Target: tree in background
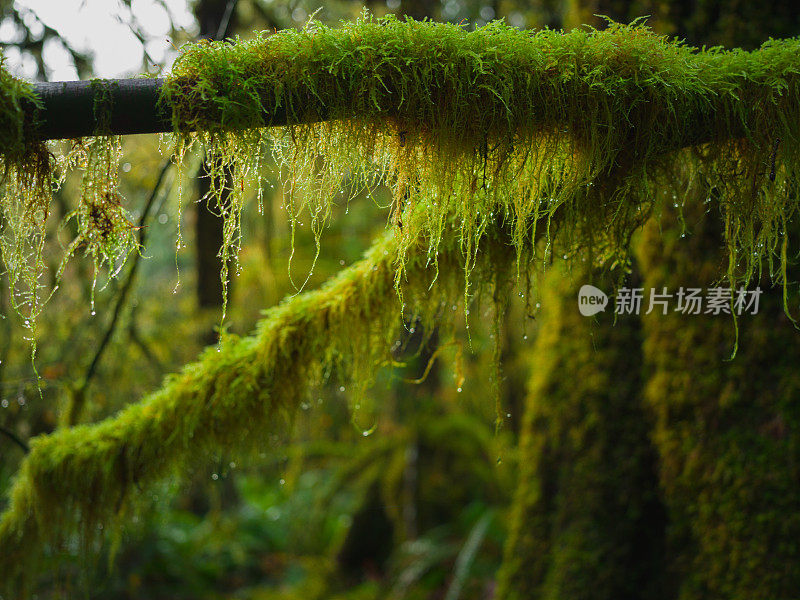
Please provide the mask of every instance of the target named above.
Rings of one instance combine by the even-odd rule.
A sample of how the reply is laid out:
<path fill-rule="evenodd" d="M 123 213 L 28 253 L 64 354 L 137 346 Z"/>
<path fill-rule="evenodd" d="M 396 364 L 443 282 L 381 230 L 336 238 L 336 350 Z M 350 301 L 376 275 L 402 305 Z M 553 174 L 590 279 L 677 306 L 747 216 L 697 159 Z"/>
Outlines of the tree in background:
<path fill-rule="evenodd" d="M 764 288 L 764 305 L 757 319 L 739 319 L 740 352 L 731 360 L 735 339 L 733 319 L 722 315 L 650 314 L 643 319 L 643 336 L 609 348 L 604 341 L 626 327 L 600 320 L 589 327 L 575 309 L 576 288 L 554 294 L 562 282 L 545 282 L 546 295 L 552 294 L 537 344 L 549 344 L 532 357 L 532 375 L 520 442 L 521 468 L 501 576 L 501 598 L 790 598 L 798 584 L 798 570 L 787 566 L 798 562 L 796 507 L 800 504 L 792 423 L 799 379 L 787 366 L 797 362 L 794 325 L 783 312 L 783 291 L 762 278 L 753 283 Z M 687 38 L 689 43 L 754 48 L 770 37 L 792 36 L 800 32 L 800 11 L 785 4 L 741 6 L 737 3 L 627 2 L 571 3 L 563 22 L 604 24 L 600 14 L 623 22 L 647 13 L 655 29 Z M 665 212 L 645 229 L 637 255 L 644 291 L 715 286 L 725 265 L 718 215 L 698 209 L 718 191 L 698 180 L 686 184 L 684 197 L 665 198 Z M 660 490 L 642 483 L 641 474 L 650 471 L 654 452 Z M 634 411 L 625 436 L 604 433 L 619 425 L 626 411 Z M 624 495 L 623 517 L 609 517 L 617 492 Z M 648 434 L 625 446 L 641 423 L 651 423 Z M 621 456 L 600 452 L 604 440 Z M 620 350 L 621 366 L 605 365 Z M 564 358 L 543 362 L 534 358 L 543 354 Z M 638 500 L 649 495 L 662 509 Z M 564 506 L 573 508 L 566 519 L 558 520 Z M 558 326 L 562 334 L 541 337 Z M 650 552 L 640 546 L 642 539 L 652 544 Z M 598 393 L 603 401 L 596 406 L 590 402 Z M 628 564 L 615 558 L 621 554 L 632 559 Z M 568 443 L 572 453 L 558 453 Z M 592 346 L 579 353 L 574 345 Z M 604 490 L 595 497 L 585 490 Z M 635 494 L 626 489 L 635 482 Z"/>

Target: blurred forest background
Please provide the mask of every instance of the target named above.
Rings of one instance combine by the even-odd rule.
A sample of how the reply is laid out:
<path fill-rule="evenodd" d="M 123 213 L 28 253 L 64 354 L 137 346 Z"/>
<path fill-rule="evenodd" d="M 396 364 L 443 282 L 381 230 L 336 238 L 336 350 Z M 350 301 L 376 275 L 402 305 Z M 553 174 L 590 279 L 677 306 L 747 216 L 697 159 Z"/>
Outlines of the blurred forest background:
<path fill-rule="evenodd" d="M 784 314 L 780 290 L 765 294 L 760 315 L 742 323 L 739 355 L 729 362 L 734 330 L 727 318 L 680 315 L 586 319 L 577 312 L 576 290 L 590 275 L 555 264 L 529 288 L 523 279 L 497 320 L 491 307 L 471 306 L 470 338 L 463 329 L 447 340 L 421 334 L 412 322 L 392 353 L 396 364 L 384 366 L 368 401 L 355 407 L 335 375 L 303 405 L 292 430 L 266 440 L 259 456 L 236 457 L 221 451 L 214 461 L 159 489 L 142 491 L 150 508 L 128 527 L 112 568 L 102 558 L 88 566 L 75 555 L 38 586 L 38 598 L 84 593 L 91 598 L 443 598 L 623 599 L 628 598 L 795 598 L 800 586 L 800 372 L 800 337 Z M 221 222 L 202 205 L 208 182 L 197 156 L 194 178 L 183 179 L 184 205 L 179 219 L 176 174 L 154 136 L 125 137 L 122 187 L 145 248 L 114 279 L 101 272 L 92 308 L 90 261 L 73 260 L 39 324 L 36 368 L 42 378 L 39 392 L 24 331 L 13 315 L 4 281 L 0 294 L 0 508 L 30 438 L 69 423 L 98 421 L 138 399 L 216 340 L 221 312 L 220 262 Z M 302 26 L 311 14 L 328 24 L 356 17 L 365 6 L 376 15 L 391 13 L 479 27 L 496 18 L 519 28 L 605 26 L 601 14 L 626 23 L 645 14 L 654 30 L 700 44 L 753 49 L 768 38 L 800 35 L 800 6 L 793 2 L 725 0 L 389 0 L 379 2 L 282 0 L 196 0 L 188 5 L 194 24 L 170 26 L 172 44 Z M 255 189 L 243 218 L 241 267 L 233 277 L 225 328 L 247 335 L 263 311 L 296 291 L 288 275 L 301 282 L 311 270 L 316 248 L 309 227 L 299 229 L 290 268 L 290 232 L 275 169 L 266 167 L 263 211 L 257 210 Z M 684 199 L 692 235 L 685 241 L 674 215 L 642 232 L 629 280 L 649 288 L 710 285 L 721 271 L 719 218 L 703 215 L 702 200 Z M 18 58 L 36 79 L 48 79 L 47 48 L 57 43 L 83 79 L 93 77 L 93 58 L 63 38 L 56 23 L 45 23 L 23 5 L 1 1 L 0 40 L 6 56 Z M 323 235 L 321 253 L 306 286 L 309 290 L 357 259 L 387 222 L 388 196 L 379 194 L 344 207 Z M 135 0 L 119 1 L 120 16 L 147 50 L 148 26 L 135 18 Z M 69 214 L 78 182 L 69 180 L 57 196 L 56 214 Z M 54 273 L 67 232 L 53 230 L 47 244 Z M 169 69 L 144 51 L 141 73 Z M 179 225 L 186 246 L 174 252 Z"/>

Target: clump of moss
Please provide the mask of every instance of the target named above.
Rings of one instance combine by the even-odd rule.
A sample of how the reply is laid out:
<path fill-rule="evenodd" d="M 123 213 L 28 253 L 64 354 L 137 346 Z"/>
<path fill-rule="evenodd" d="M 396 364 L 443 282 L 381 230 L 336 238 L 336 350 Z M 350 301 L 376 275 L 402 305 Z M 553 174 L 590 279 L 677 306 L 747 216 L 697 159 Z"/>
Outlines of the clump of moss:
<path fill-rule="evenodd" d="M 43 268 L 44 226 L 50 211 L 51 156 L 46 147 L 35 138 L 34 124 L 28 116 L 31 108 L 35 109 L 38 102 L 29 84 L 10 75 L 3 66 L 4 58 L 0 54 L 0 150 L 0 184 L 4 190 L 0 198 L 0 254 L 12 289 L 11 300 L 13 306 L 25 319 L 24 323 L 32 329 L 45 301 L 39 280 Z"/>
<path fill-rule="evenodd" d="M 285 125 L 271 132 L 275 150 L 286 169 L 288 205 L 294 214 L 306 207 L 322 229 L 335 192 L 344 185 L 355 191 L 383 182 L 392 187 L 394 202 L 389 218 L 398 231 L 398 276 L 402 276 L 405 247 L 425 237 L 432 263 L 442 239 L 455 234 L 471 266 L 478 240 L 486 229 L 500 224 L 511 233 L 511 242 L 520 250 L 537 236 L 537 227 L 559 221 L 560 255 L 585 247 L 598 258 L 625 256 L 631 234 L 651 211 L 655 189 L 676 165 L 691 167 L 716 190 L 714 198 L 726 221 L 731 277 L 741 281 L 753 275 L 765 257 L 779 257 L 783 223 L 791 218 L 796 204 L 789 199 L 799 166 L 800 110 L 798 40 L 770 41 L 754 52 L 699 50 L 657 35 L 643 25 L 612 25 L 605 30 L 519 31 L 498 21 L 469 33 L 458 25 L 364 17 L 335 29 L 312 22 L 301 31 L 266 32 L 249 41 L 204 42 L 185 47 L 163 89 L 161 101 L 172 108 L 174 128 L 189 139 L 195 129 L 205 132 L 201 139 L 233 165 L 254 152 L 253 138 L 235 132 L 276 124 Z M 424 215 L 411 209 L 424 205 Z"/>
<path fill-rule="evenodd" d="M 99 268 L 106 266 L 112 276 L 120 269 L 126 256 L 136 247 L 133 224 L 124 208 L 119 186 L 120 138 L 108 134 L 108 95 L 102 82 L 97 81 L 96 136 L 60 145 L 40 140 L 36 131 L 39 103 L 29 84 L 12 77 L 0 64 L 0 161 L 2 192 L 0 199 L 0 253 L 9 280 L 13 308 L 23 319 L 23 325 L 30 329 L 35 348 L 37 318 L 58 283 L 68 260 L 81 248 L 93 260 L 96 280 Z M 54 192 L 61 186 L 70 171 L 83 170 L 80 195 L 75 208 L 64 220 L 75 219 L 77 235 L 69 244 L 53 282 L 45 281 L 46 267 L 43 257 L 47 224 Z"/>
<path fill-rule="evenodd" d="M 536 236 L 547 235 L 546 253 L 572 255 L 582 250 L 599 260 L 625 261 L 630 237 L 652 211 L 655 188 L 669 182 L 671 168 L 687 166 L 708 182 L 725 222 L 731 281 L 751 278 L 767 258 L 782 266 L 784 224 L 792 218 L 796 204 L 790 200 L 798 174 L 800 110 L 796 40 L 770 41 L 755 51 L 698 50 L 657 35 L 644 26 L 611 24 L 606 30 L 520 31 L 496 21 L 471 33 L 455 25 L 365 16 L 334 29 L 312 21 L 304 29 L 261 34 L 249 41 L 204 42 L 186 46 L 162 89 L 161 103 L 172 112 L 179 157 L 195 142 L 206 148 L 212 177 L 232 168 L 235 180 L 230 195 L 212 185 L 210 204 L 225 218 L 221 276 L 227 288 L 229 258 L 236 258 L 246 177 L 258 178 L 264 143 L 268 141 L 282 164 L 291 219 L 308 209 L 318 238 L 343 187 L 354 193 L 378 184 L 391 186 L 394 200 L 388 218 L 398 233 L 396 280 L 402 280 L 406 251 L 424 237 L 433 266 L 443 240 L 455 235 L 466 258 L 467 275 L 474 264 L 477 242 L 488 228 L 502 226 L 519 254 Z M 52 165 L 40 143 L 36 152 L 20 141 L 29 125 L 17 105 L 31 90 L 5 76 L 3 124 L 11 144 L 3 151 L 7 174 L 4 206 L 9 274 L 35 296 L 42 267 L 37 252 L 47 212 Z M 75 214 L 81 232 L 70 251 L 83 244 L 97 264 L 118 264 L 134 243 L 116 187 L 115 140 L 105 137 L 83 161 L 87 177 L 81 206 Z"/>
<path fill-rule="evenodd" d="M 5 57 L 0 53 L 0 145 L 4 166 L 15 161 L 24 160 L 29 151 L 28 145 L 30 141 L 30 122 L 26 119 L 25 102 L 36 105 L 37 101 L 30 84 L 11 75 L 4 67 Z"/>
<path fill-rule="evenodd" d="M 75 220 L 77 234 L 67 248 L 57 274 L 59 279 L 68 261 L 76 251 L 83 250 L 85 256 L 91 257 L 94 267 L 94 281 L 96 282 L 99 269 L 106 266 L 111 277 L 115 276 L 123 266 L 126 256 L 137 247 L 135 228 L 130 215 L 124 206 L 124 199 L 119 190 L 119 166 L 122 156 L 121 139 L 117 136 L 96 136 L 75 142 L 70 159 L 84 171 L 81 181 L 80 194 L 76 208 L 64 220 Z M 92 286 L 92 310 L 94 310 L 94 296 L 95 282 Z"/>

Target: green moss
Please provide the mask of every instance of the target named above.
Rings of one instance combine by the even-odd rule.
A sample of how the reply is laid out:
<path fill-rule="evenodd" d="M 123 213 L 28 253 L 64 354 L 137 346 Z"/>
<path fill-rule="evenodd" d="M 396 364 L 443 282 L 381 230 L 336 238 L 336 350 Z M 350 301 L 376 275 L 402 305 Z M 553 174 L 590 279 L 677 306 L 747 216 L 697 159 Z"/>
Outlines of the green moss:
<path fill-rule="evenodd" d="M 343 271 L 319 290 L 294 296 L 267 312 L 253 337 L 227 338 L 217 347 L 208 349 L 197 363 L 187 366 L 181 374 L 168 378 L 161 389 L 112 418 L 95 425 L 77 426 L 32 440 L 31 449 L 15 479 L 9 507 L 0 519 L 1 581 L 15 589 L 36 572 L 37 560 L 46 548 L 57 549 L 76 532 L 88 548 L 97 537 L 100 523 L 107 532 L 124 522 L 142 489 L 170 475 L 176 476 L 188 465 L 220 447 L 239 450 L 262 446 L 268 432 L 288 426 L 288 420 L 309 389 L 333 369 L 351 375 L 353 395 L 365 392 L 374 375 L 375 365 L 390 360 L 390 347 L 404 325 L 394 285 L 393 257 L 398 240 L 389 235 L 374 246 L 365 259 Z M 446 315 L 459 286 L 459 276 L 444 277 L 431 289 L 432 273 L 425 269 L 425 252 L 420 252 L 408 262 L 408 282 L 404 285 L 409 314 L 412 306 L 426 326 Z M 441 259 L 451 274 L 460 274 L 463 262 L 453 250 Z"/>
<path fill-rule="evenodd" d="M 692 166 L 716 186 L 718 203 L 730 225 L 727 238 L 735 279 L 749 278 L 764 257 L 779 255 L 780 224 L 790 218 L 795 206 L 786 196 L 798 168 L 799 119 L 797 40 L 771 41 L 755 52 L 694 49 L 655 34 L 645 27 L 613 24 L 606 30 L 521 32 L 496 21 L 471 33 L 455 25 L 364 17 L 334 30 L 312 22 L 304 30 L 264 33 L 249 41 L 201 43 L 185 47 L 164 87 L 161 100 L 173 109 L 174 129 L 209 146 L 228 163 L 237 164 L 257 146 L 252 134 L 237 133 L 278 122 L 289 125 L 271 132 L 277 154 L 285 166 L 290 210 L 309 209 L 320 231 L 329 215 L 333 195 L 344 182 L 354 191 L 381 182 L 391 185 L 395 198 L 389 219 L 400 232 L 400 277 L 405 246 L 426 238 L 432 263 L 442 238 L 456 235 L 470 265 L 477 241 L 485 229 L 503 222 L 518 250 L 535 237 L 537 223 L 557 219 L 562 236 L 560 254 L 589 246 L 599 258 L 624 254 L 631 234 L 649 213 L 655 187 L 675 165 Z M 411 223 L 405 212 L 413 206 L 427 207 L 423 219 Z M 189 132 L 196 129 L 205 133 L 195 139 Z"/>
<path fill-rule="evenodd" d="M 95 281 L 100 268 L 106 267 L 112 277 L 121 269 L 124 259 L 136 246 L 134 227 L 125 208 L 119 189 L 119 165 L 121 157 L 120 137 L 106 135 L 109 129 L 108 84 L 102 80 L 94 80 L 93 87 L 98 91 L 95 113 L 97 123 L 96 136 L 77 140 L 70 145 L 45 144 L 37 138 L 36 129 L 38 102 L 29 85 L 11 77 L 4 69 L 0 68 L 0 158 L 0 168 L 3 174 L 0 202 L 0 252 L 9 280 L 13 308 L 23 319 L 23 323 L 31 332 L 30 336 L 35 345 L 37 319 L 55 288 L 68 261 L 77 251 L 82 250 L 93 261 Z M 76 208 L 63 220 L 75 219 L 77 235 L 67 247 L 54 281 L 46 281 L 43 253 L 53 191 L 60 187 L 68 173 L 76 169 L 83 171 L 80 195 Z M 94 283 L 92 289 L 92 310 L 94 310 Z"/>
<path fill-rule="evenodd" d="M 26 118 L 25 111 L 25 102 L 35 106 L 37 102 L 30 84 L 12 76 L 4 67 L 5 57 L 0 53 L 0 146 L 4 163 L 21 160 L 28 154 L 30 137 L 30 124 Z"/>
<path fill-rule="evenodd" d="M 265 141 L 269 143 L 285 168 L 286 202 L 293 219 L 308 209 L 318 238 L 331 214 L 331 205 L 343 184 L 352 193 L 384 182 L 392 188 L 394 201 L 388 218 L 398 231 L 397 280 L 402 279 L 407 250 L 425 238 L 433 265 L 442 240 L 455 236 L 464 254 L 467 275 L 473 266 L 478 241 L 486 229 L 502 224 L 519 254 L 545 227 L 549 251 L 572 255 L 583 248 L 599 259 L 624 260 L 630 236 L 651 211 L 654 190 L 676 166 L 688 166 L 713 185 L 725 220 L 731 279 L 744 281 L 769 257 L 781 262 L 782 224 L 791 220 L 796 205 L 787 198 L 798 170 L 800 116 L 797 55 L 800 40 L 769 41 L 756 51 L 697 50 L 653 33 L 645 26 L 611 24 L 606 30 L 520 31 L 496 21 L 471 33 L 456 25 L 364 17 L 335 29 L 312 22 L 304 29 L 261 34 L 251 41 L 187 44 L 162 89 L 161 102 L 172 111 L 179 158 L 195 142 L 205 147 L 213 176 L 231 167 L 235 176 L 232 195 L 212 186 L 210 205 L 225 218 L 222 253 L 223 283 L 227 287 L 227 259 L 237 256 L 245 178 L 258 180 Z M 76 214 L 81 232 L 70 250 L 83 245 L 97 265 L 115 264 L 132 249 L 132 236 L 116 190 L 115 140 L 102 141 L 95 156 L 86 142 L 84 201 Z M 31 152 L 16 141 L 4 160 L 9 170 L 4 205 L 11 279 L 25 279 L 28 297 L 41 271 L 40 261 L 25 262 L 38 240 L 54 180 L 44 176 L 32 187 Z M 14 140 L 28 126 L 12 101 L 3 119 Z M 12 100 L 28 88 L 5 84 Z M 276 122 L 286 126 L 264 130 Z"/>
<path fill-rule="evenodd" d="M 763 291 L 758 313 L 739 316 L 739 354 L 730 362 L 730 350 L 735 334 L 730 318 L 724 315 L 652 314 L 644 317 L 644 354 L 647 373 L 645 398 L 655 422 L 652 438 L 659 452 L 661 485 L 670 523 L 668 534 L 668 567 L 675 597 L 688 599 L 785 600 L 796 597 L 800 584 L 800 543 L 800 505 L 798 438 L 800 427 L 797 367 L 800 357 L 796 328 L 783 311 L 783 294 L 763 279 L 757 282 Z M 681 287 L 714 287 L 726 259 L 722 247 L 723 232 L 719 222 L 703 210 L 702 200 L 710 192 L 697 184 L 687 193 L 683 226 L 671 209 L 664 212 L 661 224 L 649 223 L 638 247 L 646 289 L 667 287 L 673 293 Z"/>
<path fill-rule="evenodd" d="M 800 40 L 770 41 L 754 52 L 692 49 L 638 26 L 613 25 L 606 30 L 521 32 L 497 22 L 470 33 L 455 25 L 366 18 L 332 29 L 313 23 L 303 30 L 261 35 L 248 42 L 187 45 L 163 88 L 162 102 L 172 109 L 179 158 L 195 143 L 206 148 L 214 176 L 231 167 L 235 188 L 227 199 L 212 185 L 216 208 L 226 219 L 222 258 L 236 253 L 245 179 L 258 177 L 264 143 L 269 143 L 281 163 L 291 217 L 310 211 L 318 239 L 331 215 L 333 199 L 343 185 L 351 194 L 382 183 L 392 188 L 391 234 L 364 260 L 318 292 L 300 295 L 270 311 L 254 337 L 225 342 L 143 401 L 99 425 L 78 427 L 36 440 L 16 480 L 10 508 L 0 522 L 0 578 L 14 582 L 48 543 L 57 545 L 77 528 L 91 541 L 98 523 L 118 523 L 136 492 L 215 447 L 256 443 L 262 431 L 279 425 L 308 385 L 332 365 L 344 368 L 363 391 L 402 322 L 395 287 L 428 318 L 436 316 L 440 300 L 474 292 L 472 284 L 491 283 L 497 260 L 478 242 L 497 236 L 492 245 L 517 252 L 519 270 L 527 271 L 531 243 L 546 235 L 544 256 L 584 254 L 597 261 L 624 261 L 631 236 L 654 210 L 656 194 L 683 194 L 685 176 L 701 182 L 709 195 L 693 201 L 721 215 L 727 259 L 715 265 L 734 282 L 760 275 L 762 263 L 780 280 L 786 269 L 785 227 L 794 217 L 800 161 Z M 131 249 L 116 181 L 118 142 L 106 136 L 82 143 L 53 162 L 40 144 L 24 145 L 18 136 L 28 128 L 16 106 L 27 88 L 2 75 L 0 130 L 11 143 L 3 148 L 3 259 L 12 279 L 18 309 L 28 307 L 33 318 L 48 295 L 40 291 L 41 246 L 51 190 L 67 169 L 84 168 L 79 241 L 98 264 L 111 263 Z M 581 514 L 566 491 L 563 518 L 578 513 L 577 526 L 591 530 L 602 519 L 598 501 Z M 568 567 L 540 565 L 542 586 L 568 586 Z M 567 529 L 534 542 L 564 544 L 597 564 L 596 549 L 571 544 Z M 609 383 L 600 369 L 566 403 L 573 409 L 589 393 Z M 609 444 L 587 442 L 591 457 L 574 469 L 588 469 Z M 583 338 L 574 347 L 587 364 L 594 357 Z M 453 271 L 467 272 L 467 285 L 455 290 Z M 588 496 L 599 498 L 603 490 L 588 484 Z M 430 281 L 440 274 L 442 282 L 429 294 Z M 565 440 L 564 454 L 577 453 Z M 551 527 L 541 510 L 542 527 Z M 551 555 L 564 561 L 567 551 Z"/>
<path fill-rule="evenodd" d="M 504 600 L 542 599 L 655 599 L 660 597 L 664 515 L 659 503 L 653 451 L 648 439 L 649 425 L 642 402 L 639 351 L 641 342 L 638 319 L 620 316 L 614 326 L 613 306 L 595 319 L 582 316 L 578 310 L 577 295 L 579 285 L 593 280 L 586 268 L 570 274 L 561 262 L 550 269 L 542 285 L 540 318 L 535 346 L 530 355 L 532 373 L 520 430 L 518 483 L 513 502 L 503 564 L 499 573 L 497 597 Z"/>
<path fill-rule="evenodd" d="M 3 67 L 4 57 L 0 54 L 0 186 L 3 192 L 0 196 L 0 256 L 12 290 L 11 303 L 14 309 L 22 315 L 35 338 L 35 321 L 45 301 L 38 279 L 43 269 L 44 226 L 49 213 L 50 202 L 51 158 L 47 149 L 34 135 L 35 113 L 38 102 L 29 84 L 11 76 Z"/>

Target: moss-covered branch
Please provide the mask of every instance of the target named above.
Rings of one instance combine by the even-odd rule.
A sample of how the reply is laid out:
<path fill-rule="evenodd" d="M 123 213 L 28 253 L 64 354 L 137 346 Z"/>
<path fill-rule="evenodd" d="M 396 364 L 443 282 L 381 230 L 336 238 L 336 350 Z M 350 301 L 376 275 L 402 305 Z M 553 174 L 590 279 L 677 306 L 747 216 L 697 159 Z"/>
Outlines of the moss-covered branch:
<path fill-rule="evenodd" d="M 233 164 L 258 143 L 252 134 L 237 133 L 264 126 L 277 114 L 287 117 L 289 127 L 276 131 L 273 140 L 291 183 L 288 206 L 295 211 L 307 206 L 322 224 L 330 215 L 331 196 L 345 182 L 356 189 L 383 181 L 394 189 L 391 219 L 401 230 L 400 259 L 406 243 L 427 237 L 431 256 L 452 222 L 468 257 L 484 229 L 500 218 L 513 233 L 513 242 L 519 249 L 536 236 L 536 224 L 559 213 L 567 255 L 576 248 L 593 247 L 600 256 L 624 254 L 631 235 L 651 209 L 654 188 L 673 178 L 672 169 L 692 169 L 715 189 L 714 199 L 729 224 L 726 241 L 731 257 L 730 277 L 746 279 L 780 244 L 782 223 L 792 218 L 795 203 L 789 199 L 800 168 L 800 40 L 770 41 L 754 52 L 694 49 L 656 34 L 645 27 L 612 24 L 605 30 L 523 32 L 497 22 L 471 32 L 454 25 L 366 17 L 335 29 L 312 23 L 303 30 L 261 34 L 255 40 L 197 44 L 186 47 L 162 89 L 162 101 L 171 107 L 177 132 L 201 131 L 201 140 Z M 429 215 L 416 229 L 407 227 L 404 210 L 423 204 Z"/>
<path fill-rule="evenodd" d="M 13 489 L 11 506 L 0 522 L 0 578 L 14 582 L 46 543 L 57 544 L 78 527 L 89 539 L 97 524 L 117 521 L 138 488 L 166 476 L 205 450 L 257 441 L 262 432 L 279 424 L 324 365 L 345 366 L 363 386 L 390 345 L 386 339 L 401 324 L 394 284 L 401 282 L 409 305 L 416 291 L 423 315 L 433 315 L 441 298 L 472 291 L 453 287 L 453 273 L 474 270 L 486 232 L 510 231 L 504 246 L 521 254 L 544 234 L 561 255 L 587 250 L 593 259 L 617 259 L 627 251 L 631 236 L 663 200 L 684 195 L 686 178 L 701 181 L 709 196 L 692 200 L 722 218 L 730 279 L 747 280 L 769 259 L 777 258 L 785 268 L 787 223 L 795 216 L 800 168 L 800 40 L 771 41 L 755 52 L 699 51 L 656 35 L 644 27 L 611 25 L 606 31 L 521 32 L 497 22 L 470 33 L 454 25 L 363 19 L 334 30 L 313 23 L 304 30 L 264 34 L 250 42 L 203 43 L 187 47 L 162 89 L 161 101 L 172 110 L 179 157 L 192 142 L 204 145 L 213 169 L 232 169 L 236 184 L 230 198 L 212 188 L 217 211 L 227 217 L 223 255 L 236 252 L 245 178 L 259 176 L 263 142 L 268 140 L 283 166 L 287 205 L 293 217 L 309 210 L 317 237 L 330 216 L 335 196 L 345 184 L 353 193 L 383 183 L 393 190 L 392 235 L 375 247 L 370 256 L 318 292 L 297 296 L 269 312 L 254 337 L 227 341 L 143 401 L 102 424 L 74 428 L 34 441 Z M 25 126 L 16 107 L 27 90 L 3 79 L 1 122 L 4 183 L 2 255 L 13 282 L 29 283 L 28 295 L 14 296 L 35 315 L 40 306 L 37 279 L 54 164 L 40 143 L 29 153 Z M 98 264 L 113 264 L 132 247 L 116 177 L 117 139 L 98 138 L 77 146 L 86 174 L 76 218 L 81 226 L 76 244 L 85 243 Z M 267 132 L 262 129 L 279 112 L 290 125 Z M 439 273 L 438 294 L 428 294 L 428 284 Z"/>
<path fill-rule="evenodd" d="M 390 235 L 377 244 L 363 260 L 349 268 L 319 290 L 294 296 L 267 312 L 253 337 L 225 339 L 218 348 L 209 348 L 197 363 L 187 366 L 182 373 L 168 378 L 161 389 L 115 416 L 95 425 L 81 425 L 34 439 L 12 487 L 9 506 L 0 519 L 0 581 L 14 588 L 36 572 L 36 562 L 47 547 L 56 549 L 77 532 L 84 541 L 96 539 L 100 523 L 107 532 L 124 519 L 142 488 L 185 469 L 187 465 L 220 447 L 246 449 L 265 445 L 269 432 L 286 428 L 290 415 L 312 385 L 331 369 L 354 378 L 354 396 L 364 392 L 373 376 L 375 365 L 389 358 L 389 349 L 403 322 L 395 286 L 393 262 L 395 239 Z M 457 293 L 459 277 L 444 277 L 429 291 L 433 273 L 425 268 L 424 252 L 410 259 L 404 299 L 424 319 L 434 318 L 442 308 L 442 299 Z M 457 251 L 443 258 L 452 274 L 461 273 Z"/>
<path fill-rule="evenodd" d="M 674 168 L 691 169 L 708 183 L 725 222 L 731 279 L 747 280 L 766 257 L 780 256 L 784 225 L 792 218 L 796 204 L 792 199 L 800 171 L 800 40 L 770 41 L 754 52 L 695 49 L 653 33 L 648 27 L 612 24 L 605 30 L 523 32 L 497 22 L 471 32 L 455 25 L 365 17 L 333 29 L 313 22 L 301 31 L 266 32 L 249 41 L 205 42 L 186 46 L 160 91 L 160 102 L 178 133 L 178 156 L 187 143 L 203 143 L 214 169 L 233 169 L 235 179 L 257 178 L 265 137 L 286 167 L 287 205 L 294 216 L 308 208 L 318 236 L 330 215 L 333 197 L 345 183 L 354 192 L 383 182 L 395 193 L 390 218 L 397 227 L 400 276 L 407 250 L 423 238 L 434 261 L 441 241 L 455 230 L 470 269 L 482 233 L 499 220 L 512 232 L 512 243 L 520 250 L 536 237 L 536 225 L 557 216 L 562 223 L 562 254 L 589 247 L 600 259 L 625 255 L 630 237 L 652 208 L 653 189 L 669 179 Z M 4 256 L 20 306 L 33 297 L 32 318 L 40 306 L 35 289 L 40 266 L 37 250 L 49 199 L 49 181 L 31 175 L 31 163 L 8 151 L 2 160 L 8 175 L 2 203 L 6 230 Z M 83 226 L 77 244 L 87 241 L 97 264 L 115 264 L 132 248 L 116 186 L 114 141 L 92 159 L 89 153 L 84 199 L 76 216 Z M 230 198 L 213 189 L 211 205 L 226 218 L 222 256 L 235 257 L 239 242 L 236 234 L 245 186 L 236 184 Z M 24 127 L 16 99 L 0 119 L 12 133 Z M 424 205 L 428 215 L 409 228 L 407 211 Z M 113 124 L 103 100 L 95 116 Z M 278 119 L 288 126 L 263 130 Z M 97 85 L 113 99 L 113 86 Z M 91 165 L 103 163 L 105 178 Z"/>

